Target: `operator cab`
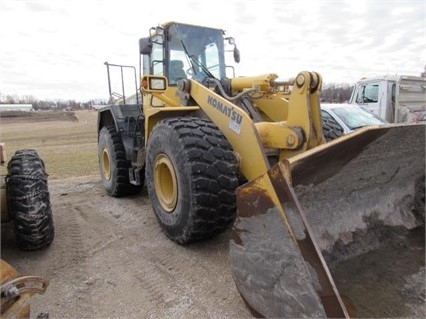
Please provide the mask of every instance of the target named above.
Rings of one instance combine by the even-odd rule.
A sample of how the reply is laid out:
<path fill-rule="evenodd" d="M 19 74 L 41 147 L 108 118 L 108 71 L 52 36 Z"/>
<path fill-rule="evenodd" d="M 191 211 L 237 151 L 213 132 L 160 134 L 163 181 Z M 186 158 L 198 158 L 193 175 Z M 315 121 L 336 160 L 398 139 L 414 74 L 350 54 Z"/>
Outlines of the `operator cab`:
<path fill-rule="evenodd" d="M 240 59 L 238 50 L 236 46 L 233 38 L 225 37 L 225 31 L 220 29 L 209 28 L 172 22 L 154 28 L 151 28 L 150 37 L 140 39 L 139 44 L 141 57 L 140 66 L 141 75 L 165 76 L 168 80 L 168 86 L 177 86 L 179 79 L 193 79 L 201 83 L 207 78 L 214 78 L 219 80 L 226 77 L 228 68 L 232 70 L 232 78 L 234 71 L 232 66 L 227 66 L 225 62 L 225 53 L 231 51 L 234 56 L 234 61 L 238 63 Z M 233 50 L 226 49 L 229 45 L 233 46 Z"/>

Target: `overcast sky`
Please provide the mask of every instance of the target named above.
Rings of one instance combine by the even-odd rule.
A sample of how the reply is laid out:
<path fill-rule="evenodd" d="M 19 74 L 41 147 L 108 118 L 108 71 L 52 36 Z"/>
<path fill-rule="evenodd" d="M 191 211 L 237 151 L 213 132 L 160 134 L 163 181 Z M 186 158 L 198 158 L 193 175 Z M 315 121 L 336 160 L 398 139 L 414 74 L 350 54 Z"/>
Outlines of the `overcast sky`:
<path fill-rule="evenodd" d="M 173 21 L 227 29 L 229 35 L 234 37 L 241 52 L 241 61 L 237 68 L 237 76 L 276 73 L 282 78 L 289 78 L 304 70 L 320 72 L 325 83 L 355 83 L 360 77 L 387 74 L 401 74 L 420 75 L 426 64 L 426 0 L 408 0 L 392 1 L 378 0 L 366 1 L 360 0 L 330 1 L 250 0 L 180 1 L 113 0 L 0 0 L 0 95 L 31 95 L 39 99 L 73 99 L 80 101 L 98 98 L 108 99 L 108 89 L 105 62 L 138 66 L 138 39 L 147 36 L 150 28 L 164 22 Z"/>

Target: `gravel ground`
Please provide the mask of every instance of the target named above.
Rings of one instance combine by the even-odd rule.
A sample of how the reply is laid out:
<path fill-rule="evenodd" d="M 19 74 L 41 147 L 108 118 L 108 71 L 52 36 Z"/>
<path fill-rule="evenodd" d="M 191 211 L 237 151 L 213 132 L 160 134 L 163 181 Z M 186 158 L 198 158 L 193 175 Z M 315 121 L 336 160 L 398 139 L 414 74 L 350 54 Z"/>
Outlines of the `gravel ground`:
<path fill-rule="evenodd" d="M 16 268 L 21 275 L 38 275 L 48 279 L 50 283 L 45 294 L 34 296 L 31 306 L 32 319 L 42 312 L 50 314 L 50 318 L 237 318 L 252 317 L 241 298 L 232 279 L 228 256 L 229 246 L 229 231 L 210 240 L 186 246 L 180 246 L 167 239 L 159 227 L 151 208 L 146 191 L 136 196 L 120 199 L 112 198 L 105 195 L 97 176 L 50 181 L 49 185 L 55 229 L 55 239 L 49 248 L 40 251 L 28 252 L 19 251 L 15 244 L 11 225 L 2 225 L 2 241 L 1 248 L 2 258 Z"/>

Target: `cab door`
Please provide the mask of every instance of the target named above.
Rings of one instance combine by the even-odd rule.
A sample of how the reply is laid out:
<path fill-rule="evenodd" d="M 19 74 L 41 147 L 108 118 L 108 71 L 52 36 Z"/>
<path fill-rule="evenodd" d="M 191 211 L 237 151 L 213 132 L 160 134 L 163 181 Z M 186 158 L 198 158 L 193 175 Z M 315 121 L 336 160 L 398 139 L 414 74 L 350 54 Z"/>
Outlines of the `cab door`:
<path fill-rule="evenodd" d="M 387 119 L 387 112 L 385 91 L 386 91 L 385 83 L 380 81 L 376 81 L 374 82 L 369 82 L 358 84 L 357 91 L 355 98 L 355 103 L 363 107 L 367 110 L 383 119 Z"/>

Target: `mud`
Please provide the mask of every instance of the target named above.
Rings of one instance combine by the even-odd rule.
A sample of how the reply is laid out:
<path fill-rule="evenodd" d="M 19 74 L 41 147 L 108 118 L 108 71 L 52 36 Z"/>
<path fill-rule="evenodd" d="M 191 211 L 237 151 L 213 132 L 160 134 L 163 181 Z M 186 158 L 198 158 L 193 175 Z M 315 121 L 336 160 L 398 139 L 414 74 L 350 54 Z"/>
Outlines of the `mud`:
<path fill-rule="evenodd" d="M 293 242 L 286 228 L 282 222 L 279 211 L 275 209 L 270 209 L 265 213 L 255 216 L 238 218 L 235 232 L 239 233 L 239 240 L 232 240 L 230 248 L 233 274 L 239 289 L 244 297 L 256 313 L 268 318 L 300 318 L 312 318 L 327 317 L 316 290 L 321 288 L 315 270 L 305 262 L 297 247 Z"/>

